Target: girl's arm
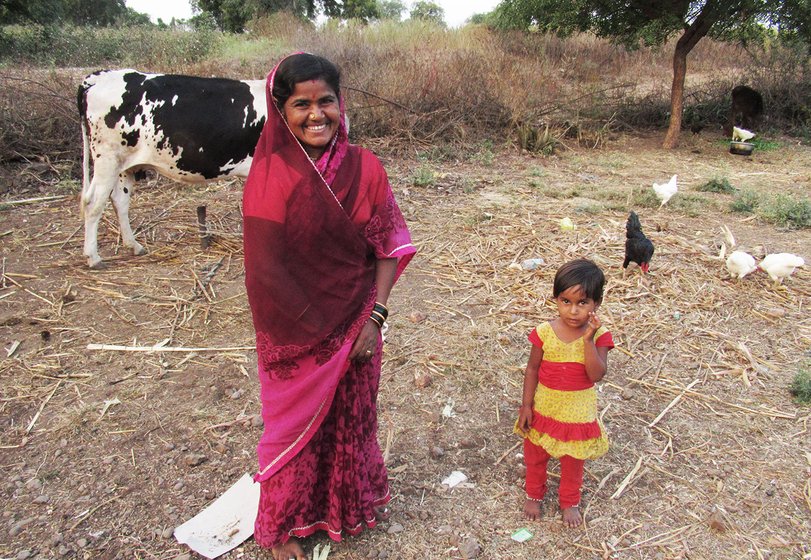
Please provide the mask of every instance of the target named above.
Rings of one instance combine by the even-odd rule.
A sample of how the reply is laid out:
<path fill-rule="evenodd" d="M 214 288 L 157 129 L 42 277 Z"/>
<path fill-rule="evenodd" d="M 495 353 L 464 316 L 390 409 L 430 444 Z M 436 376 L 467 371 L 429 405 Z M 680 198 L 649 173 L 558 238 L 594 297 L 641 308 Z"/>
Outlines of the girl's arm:
<path fill-rule="evenodd" d="M 528 431 L 531 425 L 533 416 L 533 402 L 538 383 L 538 374 L 543 355 L 543 349 L 533 345 L 530 354 L 524 375 L 522 402 L 519 412 L 518 428 L 524 431 Z"/>
<path fill-rule="evenodd" d="M 585 366 L 587 375 L 590 380 L 595 383 L 601 380 L 607 372 L 607 363 L 608 347 L 596 347 L 594 340 L 594 335 L 601 325 L 601 323 L 595 312 L 591 312 L 584 336 L 584 348 Z"/>
<path fill-rule="evenodd" d="M 388 258 L 386 259 L 377 259 L 376 264 L 376 301 L 386 306 L 394 282 L 397 266 L 397 258 Z M 357 337 L 349 355 L 350 360 L 368 358 L 370 355 L 365 352 L 370 349 L 373 354 L 377 347 L 379 332 L 379 328 L 373 319 L 368 319 Z"/>

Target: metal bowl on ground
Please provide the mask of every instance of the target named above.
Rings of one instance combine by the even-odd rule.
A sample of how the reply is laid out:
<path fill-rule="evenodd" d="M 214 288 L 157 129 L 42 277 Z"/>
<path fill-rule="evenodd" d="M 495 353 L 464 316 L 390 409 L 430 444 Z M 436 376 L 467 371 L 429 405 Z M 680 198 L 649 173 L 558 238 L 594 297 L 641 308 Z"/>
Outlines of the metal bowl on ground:
<path fill-rule="evenodd" d="M 729 152 L 736 155 L 743 155 L 747 156 L 751 155 L 753 151 L 755 146 L 753 143 L 740 141 L 731 141 L 730 144 Z"/>

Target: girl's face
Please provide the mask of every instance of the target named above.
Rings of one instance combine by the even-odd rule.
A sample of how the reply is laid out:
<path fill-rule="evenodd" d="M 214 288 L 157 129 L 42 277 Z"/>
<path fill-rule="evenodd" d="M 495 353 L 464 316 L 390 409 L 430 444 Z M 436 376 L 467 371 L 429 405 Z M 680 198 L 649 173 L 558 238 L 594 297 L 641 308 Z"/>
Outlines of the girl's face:
<path fill-rule="evenodd" d="M 284 104 L 283 109 L 283 114 L 288 125 L 294 135 L 311 158 L 320 157 L 334 136 L 339 124 L 340 112 L 338 95 L 324 80 L 316 79 L 297 83 L 293 92 Z"/>
<path fill-rule="evenodd" d="M 594 312 L 599 308 L 599 304 L 585 294 L 579 285 L 575 285 L 561 292 L 555 299 L 560 317 L 564 324 L 572 328 L 581 328 L 585 326 L 588 321 L 590 312 Z"/>

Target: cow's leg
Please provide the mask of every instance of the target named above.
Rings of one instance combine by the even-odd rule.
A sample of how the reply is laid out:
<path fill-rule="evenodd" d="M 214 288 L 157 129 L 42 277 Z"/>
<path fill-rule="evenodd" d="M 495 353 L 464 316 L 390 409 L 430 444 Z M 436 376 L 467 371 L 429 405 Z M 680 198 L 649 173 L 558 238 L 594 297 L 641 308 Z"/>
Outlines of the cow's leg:
<path fill-rule="evenodd" d="M 112 160 L 101 160 L 94 161 L 93 177 L 87 191 L 82 193 L 82 206 L 84 215 L 85 227 L 84 254 L 87 258 L 88 266 L 92 268 L 102 268 L 102 260 L 98 252 L 98 226 L 108 199 L 117 181 L 117 163 Z"/>
<path fill-rule="evenodd" d="M 123 245 L 132 249 L 134 256 L 146 254 L 146 249 L 136 240 L 130 224 L 129 213 L 130 198 L 135 184 L 134 176 L 132 171 L 125 171 L 120 173 L 116 184 L 111 196 L 113 203 L 117 213 Z"/>

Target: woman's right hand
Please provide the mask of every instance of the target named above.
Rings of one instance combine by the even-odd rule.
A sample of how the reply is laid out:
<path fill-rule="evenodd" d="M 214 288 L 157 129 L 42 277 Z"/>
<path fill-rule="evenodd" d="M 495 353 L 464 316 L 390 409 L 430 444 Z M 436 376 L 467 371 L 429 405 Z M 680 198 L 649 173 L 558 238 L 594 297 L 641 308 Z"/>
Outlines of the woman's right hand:
<path fill-rule="evenodd" d="M 528 432 L 532 424 L 533 416 L 532 406 L 522 405 L 519 410 L 518 428 L 524 432 Z"/>

